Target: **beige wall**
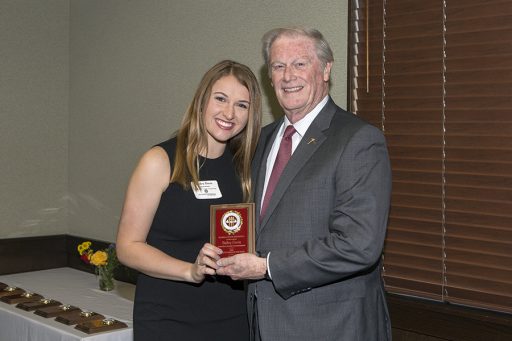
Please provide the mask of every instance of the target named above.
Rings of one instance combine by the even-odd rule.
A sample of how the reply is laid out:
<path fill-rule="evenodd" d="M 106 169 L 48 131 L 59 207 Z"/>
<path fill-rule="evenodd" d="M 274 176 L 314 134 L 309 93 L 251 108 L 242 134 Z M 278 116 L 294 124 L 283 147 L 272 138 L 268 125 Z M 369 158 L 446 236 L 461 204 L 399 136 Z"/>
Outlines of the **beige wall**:
<path fill-rule="evenodd" d="M 22 0 L 0 0 L 0 238 L 66 233 L 67 229 L 68 153 L 69 29 L 69 0 L 26 1 Z"/>
<path fill-rule="evenodd" d="M 229 58 L 248 64 L 258 75 L 267 94 L 265 104 L 265 123 L 273 119 L 270 107 L 276 104 L 262 69 L 260 46 L 261 35 L 272 27 L 286 25 L 306 25 L 320 29 L 332 45 L 336 58 L 333 76 L 333 97 L 341 106 L 345 107 L 346 87 L 346 30 L 347 0 L 337 1 L 284 0 L 280 1 L 214 0 L 143 0 L 135 1 L 77 0 L 53 2 L 26 1 L 49 13 L 48 3 L 62 7 L 55 13 L 69 11 L 69 29 L 63 26 L 62 39 L 67 45 L 69 33 L 69 50 L 62 51 L 57 59 L 69 60 L 69 81 L 57 97 L 62 103 L 69 103 L 69 115 L 60 114 L 70 124 L 59 143 L 43 142 L 48 164 L 59 169 L 59 174 L 41 174 L 34 179 L 44 184 L 36 190 L 52 187 L 56 197 L 69 211 L 57 225 L 58 229 L 48 225 L 43 229 L 24 229 L 23 235 L 53 234 L 60 231 L 86 237 L 108 240 L 114 240 L 127 181 L 140 155 L 149 147 L 167 138 L 177 127 L 202 74 L 218 60 Z M 2 228 L 1 237 L 13 234 L 28 213 L 12 205 L 7 212 L 11 220 L 0 222 Z M 13 170 L 8 177 L 7 194 L 0 193 L 2 200 L 15 196 L 20 205 L 37 197 L 24 197 L 16 190 L 19 179 L 13 175 L 18 173 Z M 23 160 L 35 157 L 30 150 L 24 156 L 6 148 L 8 161 L 23 167 Z M 34 134 L 40 130 L 15 114 L 8 117 L 16 126 L 20 125 Z M 32 206 L 52 207 L 51 201 L 37 200 Z M 48 21 L 32 18 L 41 29 L 45 29 Z M 52 129 L 62 126 L 62 122 L 56 119 L 47 125 Z M 41 95 L 37 92 L 29 94 L 33 102 Z M 22 140 L 23 148 L 30 149 L 31 144 Z M 69 157 L 58 153 L 69 149 Z M 11 39 L 9 45 L 15 45 L 18 39 Z M 13 135 L 8 141 L 19 141 Z M 0 60 L 2 72 L 6 65 Z M 55 80 L 47 75 L 49 83 Z M 17 32 L 14 38 L 22 38 Z"/>

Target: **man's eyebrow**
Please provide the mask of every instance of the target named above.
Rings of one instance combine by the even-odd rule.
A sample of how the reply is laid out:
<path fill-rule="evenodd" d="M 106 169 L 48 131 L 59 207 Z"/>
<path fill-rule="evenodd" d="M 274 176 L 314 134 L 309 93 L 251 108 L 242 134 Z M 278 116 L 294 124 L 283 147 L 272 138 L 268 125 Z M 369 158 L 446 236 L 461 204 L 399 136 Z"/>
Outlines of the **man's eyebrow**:
<path fill-rule="evenodd" d="M 311 59 L 310 57 L 306 55 L 307 56 L 300 56 L 294 59 L 293 59 L 291 63 L 294 63 L 298 61 L 303 60 L 310 61 Z M 270 62 L 270 65 L 277 64 L 286 64 L 286 63 L 281 61 L 275 60 Z"/>

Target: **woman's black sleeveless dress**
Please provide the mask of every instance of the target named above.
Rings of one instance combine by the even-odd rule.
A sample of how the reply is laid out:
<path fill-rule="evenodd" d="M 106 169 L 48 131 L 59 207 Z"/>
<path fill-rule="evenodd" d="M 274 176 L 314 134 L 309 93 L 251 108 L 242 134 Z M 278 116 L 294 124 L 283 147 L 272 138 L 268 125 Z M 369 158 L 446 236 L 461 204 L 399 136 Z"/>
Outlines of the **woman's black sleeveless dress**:
<path fill-rule="evenodd" d="M 137 282 L 134 309 L 134 341 L 149 340 L 153 341 L 166 340 L 232 340 L 241 341 L 249 339 L 246 305 L 246 299 L 243 282 L 233 280 L 224 276 L 208 276 L 203 283 L 197 284 L 159 279 L 140 273 Z M 227 149 L 218 159 L 201 158 L 200 180 L 217 180 L 222 196 L 218 199 L 196 199 L 192 190 L 184 191 L 181 186 L 174 183 L 169 186 L 162 196 L 147 238 L 147 243 L 174 257 L 185 261 L 194 262 L 200 249 L 209 239 L 209 205 L 214 204 L 235 203 L 242 202 L 242 194 L 239 181 L 235 171 L 231 153 Z M 159 144 L 167 153 L 172 166 L 176 145 L 175 138 Z"/>

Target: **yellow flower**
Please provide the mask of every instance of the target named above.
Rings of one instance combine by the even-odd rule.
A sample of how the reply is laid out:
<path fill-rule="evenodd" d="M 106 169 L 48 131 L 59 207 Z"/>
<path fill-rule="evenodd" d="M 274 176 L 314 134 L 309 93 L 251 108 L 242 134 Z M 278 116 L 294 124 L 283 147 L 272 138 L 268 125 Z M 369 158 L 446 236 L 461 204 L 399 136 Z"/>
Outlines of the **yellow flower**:
<path fill-rule="evenodd" d="M 86 241 L 78 245 L 77 249 L 80 255 L 81 255 L 88 250 L 92 243 L 90 241 Z"/>
<path fill-rule="evenodd" d="M 102 251 L 96 251 L 90 258 L 90 263 L 96 266 L 101 266 L 106 265 L 108 260 L 108 256 L 106 252 Z"/>

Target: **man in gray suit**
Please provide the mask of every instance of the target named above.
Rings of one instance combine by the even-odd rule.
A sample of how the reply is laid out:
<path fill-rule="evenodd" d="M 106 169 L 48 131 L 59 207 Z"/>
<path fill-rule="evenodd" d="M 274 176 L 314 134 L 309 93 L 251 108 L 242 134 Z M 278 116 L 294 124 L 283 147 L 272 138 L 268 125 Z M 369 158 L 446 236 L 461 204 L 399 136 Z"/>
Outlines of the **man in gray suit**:
<path fill-rule="evenodd" d="M 333 58 L 332 51 L 320 32 L 314 29 L 296 28 L 273 29 L 262 38 L 265 60 L 276 96 L 285 114 L 283 118 L 263 129 L 254 161 L 254 183 L 257 212 L 256 245 L 258 255 L 241 254 L 219 260 L 217 273 L 237 279 L 251 279 L 248 289 L 249 317 L 256 340 L 305 340 L 347 340 L 391 340 L 391 329 L 381 275 L 380 261 L 386 231 L 391 189 L 391 175 L 386 143 L 380 130 L 338 107 L 329 96 L 329 81 Z M 291 144 L 291 156 L 286 166 L 282 165 L 281 146 L 283 140 Z M 283 169 L 277 181 L 273 178 L 274 163 Z M 284 129 L 291 124 L 294 129 Z"/>

